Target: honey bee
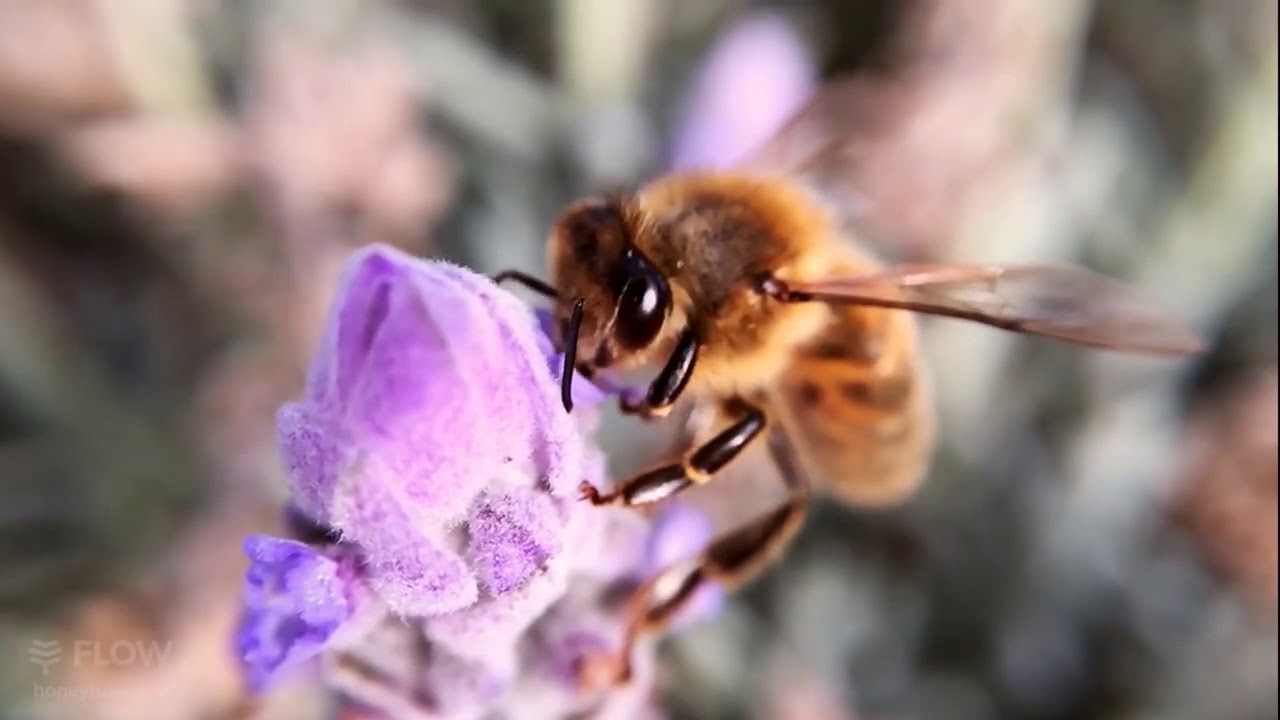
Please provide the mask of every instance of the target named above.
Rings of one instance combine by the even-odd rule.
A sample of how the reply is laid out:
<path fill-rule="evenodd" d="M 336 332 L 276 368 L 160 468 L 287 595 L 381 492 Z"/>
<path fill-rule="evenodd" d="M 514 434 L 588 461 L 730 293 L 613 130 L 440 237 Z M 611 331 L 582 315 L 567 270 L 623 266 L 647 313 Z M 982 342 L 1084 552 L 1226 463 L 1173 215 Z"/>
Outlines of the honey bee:
<path fill-rule="evenodd" d="M 839 198 L 817 192 L 833 161 L 823 135 L 835 127 L 829 112 L 847 102 L 848 87 L 836 84 L 821 92 L 755 154 L 731 171 L 681 173 L 655 179 L 631 193 L 581 201 L 566 210 L 551 229 L 548 245 L 550 283 L 513 270 L 495 277 L 519 282 L 555 301 L 556 340 L 566 355 L 561 396 L 568 410 L 574 369 L 587 378 L 604 371 L 648 369 L 656 373 L 642 396 L 622 396 L 622 412 L 648 419 L 666 417 L 678 399 L 692 399 L 695 409 L 715 417 L 719 432 L 692 445 L 680 460 L 637 474 L 606 493 L 584 483 L 581 497 L 596 505 L 643 506 L 707 483 L 748 445 L 765 438 L 788 486 L 789 498 L 781 506 L 712 541 L 700 554 L 664 569 L 633 592 L 626 641 L 617 655 L 589 665 L 583 680 L 593 684 L 626 679 L 633 645 L 641 636 L 660 630 L 704 582 L 735 586 L 756 576 L 800 528 L 812 493 L 821 492 L 856 507 L 884 507 L 902 503 L 920 486 L 930 462 L 936 433 L 929 381 L 918 343 L 916 314 L 947 316 L 1085 346 L 1164 355 L 1197 353 L 1203 346 L 1194 332 L 1115 281 L 1074 267 L 929 264 L 885 266 L 850 240 L 839 221 Z"/>

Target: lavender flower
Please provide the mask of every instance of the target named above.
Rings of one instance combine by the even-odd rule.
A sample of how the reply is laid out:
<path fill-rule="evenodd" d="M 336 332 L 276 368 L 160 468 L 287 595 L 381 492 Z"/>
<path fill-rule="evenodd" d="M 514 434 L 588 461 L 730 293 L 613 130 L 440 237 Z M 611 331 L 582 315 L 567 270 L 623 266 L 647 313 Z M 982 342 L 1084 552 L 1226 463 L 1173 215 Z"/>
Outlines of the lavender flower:
<path fill-rule="evenodd" d="M 694 507 L 679 503 L 674 503 L 665 507 L 658 516 L 652 531 L 648 534 L 645 556 L 640 568 L 639 577 L 643 578 L 657 573 L 664 567 L 685 559 L 693 551 L 702 550 L 713 538 L 713 528 L 708 518 Z M 718 585 L 704 585 L 674 619 L 674 625 L 678 628 L 686 626 L 717 613 L 724 600 L 724 594 Z"/>
<path fill-rule="evenodd" d="M 256 534 L 244 540 L 244 550 L 251 563 L 246 576 L 244 597 L 247 610 L 242 618 L 238 649 L 253 688 L 261 688 L 271 676 L 281 668 L 297 664 L 319 654 L 341 625 L 354 617 L 357 600 L 353 579 L 353 568 L 302 543 Z"/>
<path fill-rule="evenodd" d="M 576 499 L 581 480 L 605 485 L 603 455 L 586 440 L 596 404 L 607 394 L 579 376 L 574 383 L 579 410 L 567 415 L 559 400 L 557 353 L 532 310 L 482 276 L 442 262 L 421 261 L 385 246 L 359 250 L 349 265 L 302 397 L 279 410 L 278 427 L 296 521 L 322 529 L 307 535 L 317 545 L 266 537 L 253 537 L 244 545 L 251 561 L 238 647 L 252 687 L 263 688 L 285 670 L 319 655 L 328 684 L 361 705 L 399 716 L 419 712 L 425 717 L 499 716 L 518 707 L 520 716 L 556 717 L 610 705 L 618 712 L 618 699 L 647 697 L 643 681 L 609 698 L 588 697 L 575 674 L 590 653 L 616 652 L 624 629 L 615 591 L 652 567 L 656 547 L 695 551 L 705 536 L 685 525 L 651 524 L 631 511 L 595 508 Z M 637 657 L 638 671 L 650 661 Z"/>
<path fill-rule="evenodd" d="M 282 407 L 279 418 L 280 441 L 299 508 L 360 547 L 373 588 L 397 613 L 430 615 L 470 608 L 481 596 L 480 578 L 464 558 L 477 552 L 463 543 L 486 545 L 485 558 L 505 551 L 493 546 L 516 536 L 500 530 L 519 521 L 543 526 L 537 562 L 508 552 L 511 566 L 485 568 L 486 578 L 505 574 L 504 585 L 486 588 L 496 597 L 521 580 L 518 567 L 541 568 L 556 555 L 572 514 L 550 501 L 571 498 L 580 478 L 582 442 L 557 400 L 528 309 L 483 278 L 443 264 L 428 265 L 377 247 L 363 252 L 352 264 L 321 352 L 314 362 L 302 401 Z M 546 487 L 542 502 L 529 501 L 539 481 Z M 456 530 L 464 522 L 487 531 L 468 535 Z"/>

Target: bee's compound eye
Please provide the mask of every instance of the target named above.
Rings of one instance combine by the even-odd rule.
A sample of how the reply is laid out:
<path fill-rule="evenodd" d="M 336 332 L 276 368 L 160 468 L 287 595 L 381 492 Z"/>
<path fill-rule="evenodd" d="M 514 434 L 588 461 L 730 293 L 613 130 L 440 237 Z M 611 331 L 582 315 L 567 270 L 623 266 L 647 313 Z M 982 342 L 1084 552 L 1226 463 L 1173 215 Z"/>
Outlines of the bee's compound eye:
<path fill-rule="evenodd" d="M 667 286 L 661 277 L 655 274 L 642 274 L 634 276 L 628 281 L 619 297 L 616 330 L 619 341 L 626 346 L 633 348 L 641 348 L 652 342 L 657 336 L 666 318 L 670 302 Z"/>

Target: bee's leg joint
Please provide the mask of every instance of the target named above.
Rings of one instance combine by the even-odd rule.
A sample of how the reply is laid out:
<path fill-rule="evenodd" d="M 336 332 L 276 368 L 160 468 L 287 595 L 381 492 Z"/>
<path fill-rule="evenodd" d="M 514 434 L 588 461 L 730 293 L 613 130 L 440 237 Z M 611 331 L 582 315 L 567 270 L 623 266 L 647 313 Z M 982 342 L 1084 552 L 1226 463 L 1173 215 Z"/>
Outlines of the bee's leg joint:
<path fill-rule="evenodd" d="M 614 683 L 626 682 L 631 673 L 630 659 L 637 641 L 643 636 L 659 632 L 666 628 L 680 611 L 709 580 L 727 588 L 736 587 L 753 579 L 777 557 L 802 526 L 807 511 L 808 485 L 797 475 L 792 475 L 789 462 L 776 458 L 788 484 L 789 496 L 781 505 L 713 541 L 697 556 L 668 565 L 636 589 L 629 600 L 627 629 L 622 646 L 617 653 L 595 658 L 583 667 L 593 670 L 610 669 Z M 597 686 L 607 681 L 596 671 L 587 676 L 584 672 L 584 682 Z"/>
<path fill-rule="evenodd" d="M 694 485 L 709 482 L 714 474 L 738 455 L 766 427 L 766 417 L 760 409 L 743 402 L 738 404 L 743 414 L 738 420 L 695 450 L 686 462 L 673 463 L 661 466 L 640 474 L 622 483 L 613 492 L 601 495 L 592 485 L 583 484 L 582 497 L 597 505 L 618 504 L 633 506 L 654 503 L 675 495 Z"/>

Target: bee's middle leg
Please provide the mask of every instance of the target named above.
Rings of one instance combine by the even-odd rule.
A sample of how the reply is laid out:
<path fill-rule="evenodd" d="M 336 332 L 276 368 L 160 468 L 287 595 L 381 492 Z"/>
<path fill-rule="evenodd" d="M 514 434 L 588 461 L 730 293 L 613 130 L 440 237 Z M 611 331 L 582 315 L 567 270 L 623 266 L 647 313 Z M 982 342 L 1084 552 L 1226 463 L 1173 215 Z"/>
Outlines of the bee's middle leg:
<path fill-rule="evenodd" d="M 662 465 L 634 476 L 618 485 L 612 492 L 602 493 L 587 481 L 581 485 L 582 497 L 595 505 L 619 504 L 626 506 L 638 506 L 657 502 L 673 496 L 692 486 L 704 484 L 712 479 L 713 474 L 734 459 L 766 426 L 766 416 L 760 408 L 741 400 L 730 403 L 730 409 L 737 418 L 731 425 L 695 449 L 682 461 Z"/>

